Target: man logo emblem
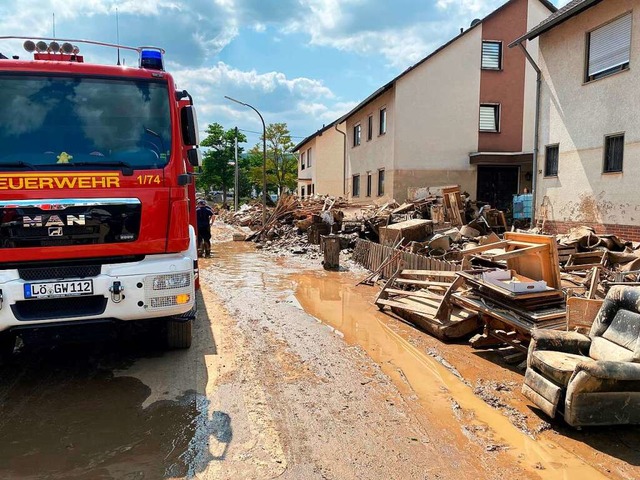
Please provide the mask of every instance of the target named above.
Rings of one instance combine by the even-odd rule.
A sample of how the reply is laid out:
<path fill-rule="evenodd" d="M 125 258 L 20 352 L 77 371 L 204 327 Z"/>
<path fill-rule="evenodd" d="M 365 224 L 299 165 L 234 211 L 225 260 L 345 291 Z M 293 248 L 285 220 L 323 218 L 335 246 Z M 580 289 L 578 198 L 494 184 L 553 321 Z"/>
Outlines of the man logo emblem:
<path fill-rule="evenodd" d="M 62 227 L 49 227 L 48 231 L 48 235 L 51 237 L 58 237 L 63 235 L 63 232 Z"/>

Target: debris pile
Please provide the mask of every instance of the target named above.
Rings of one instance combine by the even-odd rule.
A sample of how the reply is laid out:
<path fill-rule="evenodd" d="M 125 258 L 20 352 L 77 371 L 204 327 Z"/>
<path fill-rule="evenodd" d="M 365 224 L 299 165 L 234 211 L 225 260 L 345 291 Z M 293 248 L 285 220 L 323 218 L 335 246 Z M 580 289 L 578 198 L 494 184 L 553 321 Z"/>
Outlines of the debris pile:
<path fill-rule="evenodd" d="M 374 205 L 357 208 L 341 198 L 325 197 L 313 197 L 302 200 L 290 195 L 282 195 L 275 207 L 267 207 L 266 223 L 263 227 L 263 208 L 260 202 L 244 205 L 236 212 L 220 210 L 219 219 L 231 225 L 250 228 L 253 232 L 245 239 L 257 242 L 265 249 L 301 254 L 318 251 L 314 246 L 320 245 L 323 236 L 332 234 L 341 236 L 341 249 L 354 249 L 356 238 L 363 238 L 385 245 L 400 245 L 407 251 L 451 262 L 460 262 L 466 249 L 493 242 L 500 238 L 495 234 L 507 231 L 504 213 L 484 206 L 480 208 L 457 186 L 421 188 L 413 194 L 413 199 L 400 205 L 393 201 L 380 206 Z M 352 213 L 345 218 L 344 209 L 349 209 Z"/>
<path fill-rule="evenodd" d="M 346 207 L 347 203 L 342 198 L 324 197 L 315 197 L 302 200 L 290 195 L 282 195 L 274 208 L 267 207 L 266 222 L 263 227 L 263 208 L 260 202 L 244 205 L 236 212 L 221 212 L 219 219 L 228 224 L 250 228 L 254 232 L 246 237 L 247 241 L 259 242 L 261 248 L 279 252 L 287 252 L 297 254 L 309 254 L 316 259 L 320 255 L 316 246 L 320 244 L 321 236 L 340 232 L 344 215 L 340 208 Z M 344 240 L 344 249 L 354 245 L 357 235 L 345 235 Z"/>
<path fill-rule="evenodd" d="M 611 286 L 620 284 L 640 286 L 640 243 L 625 241 L 614 235 L 598 235 L 592 227 L 582 226 L 571 229 L 567 234 L 558 236 L 560 260 L 563 281 L 570 296 L 582 296 L 590 299 L 603 298 Z"/>

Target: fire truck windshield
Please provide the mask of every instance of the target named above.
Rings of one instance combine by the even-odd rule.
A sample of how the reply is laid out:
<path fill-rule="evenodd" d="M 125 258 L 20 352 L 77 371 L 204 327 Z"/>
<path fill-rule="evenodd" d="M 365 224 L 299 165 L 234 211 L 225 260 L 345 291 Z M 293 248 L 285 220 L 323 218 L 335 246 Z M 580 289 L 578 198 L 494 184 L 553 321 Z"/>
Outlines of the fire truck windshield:
<path fill-rule="evenodd" d="M 169 160 L 172 141 L 168 86 L 166 82 L 144 80 L 92 78 L 73 76 L 46 76 L 3 74 L 0 78 L 0 91 L 4 100 L 0 103 L 0 170 L 44 169 L 52 170 L 64 167 L 68 169 L 85 169 L 89 168 L 116 169 L 122 164 L 134 169 L 162 168 Z"/>

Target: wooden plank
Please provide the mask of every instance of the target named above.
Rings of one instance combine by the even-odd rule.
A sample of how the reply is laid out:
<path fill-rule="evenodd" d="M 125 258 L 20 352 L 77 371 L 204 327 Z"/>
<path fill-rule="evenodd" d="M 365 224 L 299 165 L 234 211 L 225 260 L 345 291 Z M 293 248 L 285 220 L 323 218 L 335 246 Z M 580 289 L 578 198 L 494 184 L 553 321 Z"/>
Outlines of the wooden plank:
<path fill-rule="evenodd" d="M 600 282 L 600 266 L 594 266 L 592 270 L 592 276 L 589 290 L 587 295 L 587 299 L 595 299 L 597 291 L 597 288 Z"/>
<path fill-rule="evenodd" d="M 444 287 L 448 287 L 452 284 L 449 282 L 442 282 L 427 280 L 415 280 L 400 278 L 398 278 L 395 283 L 408 285 L 425 286 Z"/>
<path fill-rule="evenodd" d="M 462 277 L 458 276 L 451 285 L 447 289 L 443 298 L 434 316 L 438 319 L 443 320 L 447 318 L 451 315 L 452 309 L 452 305 L 450 301 L 450 298 L 453 292 L 454 292 L 464 283 L 464 279 Z"/>
<path fill-rule="evenodd" d="M 412 297 L 425 298 L 432 299 L 440 301 L 443 297 L 442 295 L 438 295 L 434 293 L 425 290 L 413 291 L 402 290 L 391 288 L 386 289 L 386 293 L 401 296 Z"/>
<path fill-rule="evenodd" d="M 380 305 L 398 308 L 411 312 L 425 314 L 432 317 L 437 310 L 436 306 L 416 304 L 414 305 L 409 305 L 404 303 L 392 300 L 387 300 L 381 299 L 376 302 L 377 305 Z"/>
<path fill-rule="evenodd" d="M 509 242 L 505 240 L 506 241 L 502 241 L 484 245 L 468 249 L 463 251 L 463 254 L 466 256 L 474 254 L 483 252 L 487 250 L 502 248 L 508 247 Z"/>
<path fill-rule="evenodd" d="M 501 261 L 506 260 L 520 256 L 525 255 L 544 250 L 548 248 L 546 245 L 539 245 L 537 246 L 533 246 L 520 249 L 511 250 L 503 254 L 491 255 L 490 259 L 494 261 Z"/>
<path fill-rule="evenodd" d="M 402 275 L 426 276 L 433 276 L 448 277 L 453 278 L 457 276 L 455 272 L 450 272 L 435 270 L 402 270 Z"/>
<path fill-rule="evenodd" d="M 400 272 L 400 269 L 397 269 L 396 271 L 380 290 L 380 291 L 374 300 L 374 303 L 377 304 L 379 300 L 382 300 L 387 298 L 388 297 L 387 292 L 386 294 L 388 288 L 392 287 L 397 276 Z"/>

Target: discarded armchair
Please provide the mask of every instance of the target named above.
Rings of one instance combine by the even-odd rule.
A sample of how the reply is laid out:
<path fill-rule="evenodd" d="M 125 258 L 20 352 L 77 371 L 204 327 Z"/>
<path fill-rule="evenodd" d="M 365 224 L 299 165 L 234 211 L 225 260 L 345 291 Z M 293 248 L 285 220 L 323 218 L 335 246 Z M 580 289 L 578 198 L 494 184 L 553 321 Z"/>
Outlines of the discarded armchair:
<path fill-rule="evenodd" d="M 576 332 L 540 330 L 534 331 L 529 348 L 523 394 L 550 417 L 554 417 L 558 411 L 563 414 L 566 422 L 573 426 L 624 424 L 640 424 L 640 288 L 614 286 L 608 293 L 587 336 Z"/>

